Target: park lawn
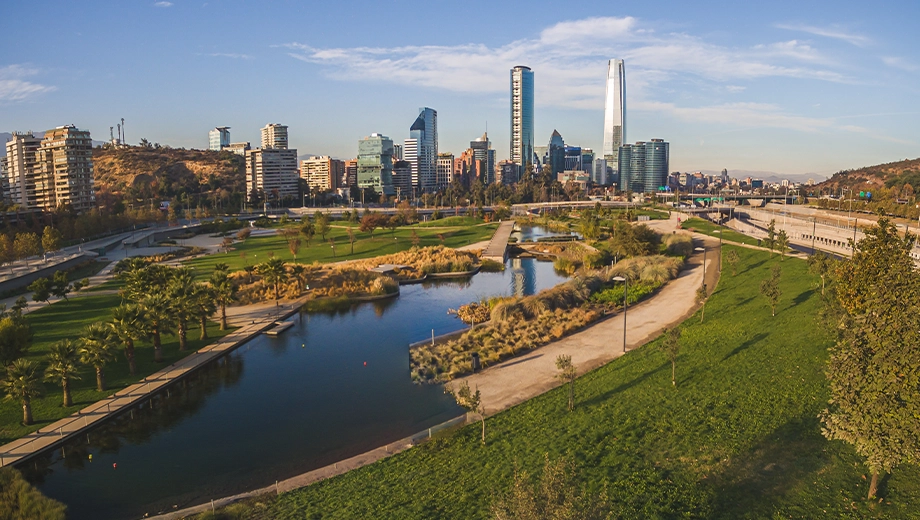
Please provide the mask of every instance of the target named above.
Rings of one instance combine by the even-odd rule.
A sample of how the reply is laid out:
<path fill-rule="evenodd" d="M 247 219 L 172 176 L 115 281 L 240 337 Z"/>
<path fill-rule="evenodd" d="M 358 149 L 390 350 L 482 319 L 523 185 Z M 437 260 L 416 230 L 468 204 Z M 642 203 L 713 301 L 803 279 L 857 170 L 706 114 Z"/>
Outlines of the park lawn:
<path fill-rule="evenodd" d="M 759 240 L 724 226 L 720 226 L 709 221 L 695 217 L 686 220 L 681 223 L 681 229 L 691 229 L 697 232 L 718 238 L 720 234 L 715 231 L 721 229 L 724 241 L 735 242 L 744 244 L 757 246 L 761 245 Z"/>
<path fill-rule="evenodd" d="M 490 518 L 489 507 L 497 493 L 508 490 L 516 467 L 539 476 L 545 456 L 570 458 L 588 491 L 595 494 L 606 488 L 614 518 L 713 518 L 722 519 L 803 518 L 916 518 L 920 496 L 920 470 L 915 466 L 900 466 L 880 490 L 885 502 L 866 504 L 866 468 L 848 445 L 823 439 L 817 415 L 826 405 L 829 393 L 823 370 L 833 338 L 819 314 L 822 302 L 805 262 L 727 245 L 741 256 L 736 277 L 726 270 L 707 304 L 704 324 L 697 313 L 682 324 L 682 348 L 677 361 L 677 388 L 671 387 L 671 365 L 658 347 L 661 338 L 577 379 L 575 412 L 566 411 L 566 389 L 558 388 L 486 420 L 487 444 L 480 445 L 478 423 L 382 461 L 277 497 L 265 496 L 240 513 L 242 518 L 312 518 L 333 519 Z M 757 288 L 776 263 L 782 266 L 781 299 L 775 318 Z"/>
<path fill-rule="evenodd" d="M 298 263 L 310 264 L 316 262 L 325 263 L 367 258 L 395 253 L 412 248 L 412 231 L 418 235 L 420 247 L 442 245 L 439 235 L 444 237 L 443 246 L 458 247 L 489 239 L 499 224 L 490 224 L 466 227 L 453 227 L 449 229 L 411 226 L 400 227 L 395 230 L 378 229 L 372 234 L 359 232 L 357 226 L 353 228 L 356 238 L 352 255 L 346 226 L 334 222 L 325 242 L 317 235 L 309 245 L 303 243 L 296 259 Z M 229 265 L 231 271 L 241 270 L 247 265 L 255 265 L 269 259 L 271 254 L 288 262 L 294 261 L 286 239 L 279 235 L 251 237 L 241 243 L 237 242 L 229 253 L 219 253 L 186 261 L 182 264 L 194 268 L 198 280 L 209 277 L 216 264 L 222 262 Z M 330 238 L 335 240 L 335 256 L 329 242 Z"/>
<path fill-rule="evenodd" d="M 434 220 L 430 220 L 416 224 L 414 227 L 464 227 L 481 225 L 485 223 L 483 219 L 467 216 L 450 216 Z"/>
<path fill-rule="evenodd" d="M 171 335 L 163 335 L 163 363 L 153 362 L 153 347 L 149 341 L 138 342 L 135 348 L 137 375 L 132 377 L 122 348 L 118 348 L 117 359 L 104 368 L 108 390 L 104 392 L 96 392 L 95 368 L 85 366 L 80 372 L 81 380 L 70 382 L 74 405 L 67 408 L 62 407 L 62 391 L 59 383 L 44 383 L 43 396 L 32 401 L 34 424 L 28 427 L 22 425 L 22 411 L 19 401 L 0 401 L 0 445 L 9 442 L 69 415 L 90 404 L 106 397 L 179 360 L 232 330 L 220 331 L 218 323 L 210 322 L 208 328 L 209 340 L 199 340 L 199 330 L 196 322 L 190 323 L 188 350 L 181 353 L 178 349 L 178 337 Z M 62 339 L 77 339 L 81 330 L 91 323 L 109 320 L 115 307 L 122 302 L 118 294 L 79 297 L 59 302 L 38 309 L 26 315 L 34 333 L 32 346 L 25 357 L 39 363 L 43 372 L 45 365 L 45 357 L 51 344 Z"/>

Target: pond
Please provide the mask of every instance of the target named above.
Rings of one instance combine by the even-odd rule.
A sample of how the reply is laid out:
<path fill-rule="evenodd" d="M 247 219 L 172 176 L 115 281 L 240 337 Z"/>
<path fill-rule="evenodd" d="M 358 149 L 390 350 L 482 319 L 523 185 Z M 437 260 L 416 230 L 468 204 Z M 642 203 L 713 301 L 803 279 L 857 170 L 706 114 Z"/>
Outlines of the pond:
<path fill-rule="evenodd" d="M 518 243 L 525 242 L 531 242 L 552 237 L 563 237 L 570 236 L 581 237 L 577 233 L 568 231 L 564 232 L 557 232 L 541 226 L 531 225 L 522 225 L 519 230 L 512 232 L 511 237 L 516 238 Z"/>
<path fill-rule="evenodd" d="M 463 413 L 438 386 L 419 386 L 410 381 L 408 344 L 458 329 L 464 325 L 446 310 L 490 295 L 531 294 L 564 281 L 551 264 L 530 259 L 512 259 L 503 273 L 481 273 L 469 279 L 402 286 L 398 299 L 357 305 L 340 312 L 294 316 L 295 325 L 275 339 L 262 335 L 155 398 L 152 403 L 121 415 L 56 449 L 21 465 L 20 470 L 47 495 L 67 504 L 70 518 L 115 519 L 152 515 L 265 486 L 412 435 Z"/>

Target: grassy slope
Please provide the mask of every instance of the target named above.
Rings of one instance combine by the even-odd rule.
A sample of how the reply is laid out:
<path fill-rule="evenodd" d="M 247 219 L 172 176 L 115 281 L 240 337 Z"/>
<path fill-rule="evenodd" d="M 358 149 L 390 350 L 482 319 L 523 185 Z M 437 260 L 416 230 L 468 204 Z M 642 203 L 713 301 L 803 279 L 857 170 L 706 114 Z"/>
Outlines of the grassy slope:
<path fill-rule="evenodd" d="M 699 218 L 690 218 L 681 223 L 681 229 L 691 229 L 704 234 L 719 238 L 719 233 L 714 232 L 721 228 L 724 241 L 729 241 L 758 246 L 759 245 L 757 239 L 736 231 L 724 226 L 719 226 L 709 221 Z"/>
<path fill-rule="evenodd" d="M 736 278 L 726 272 L 708 303 L 705 324 L 693 316 L 683 325 L 683 349 L 678 360 L 678 388 L 671 388 L 669 364 L 654 342 L 578 379 L 576 412 L 566 412 L 564 390 L 557 389 L 487 420 L 488 445 L 480 447 L 478 424 L 372 465 L 268 501 L 243 516 L 259 518 L 486 518 L 494 493 L 508 488 L 515 466 L 538 474 L 544 455 L 572 457 L 590 488 L 596 491 L 606 485 L 618 518 L 911 518 L 920 502 L 920 471 L 915 467 L 900 467 L 885 484 L 886 503 L 869 510 L 862 500 L 867 490 L 864 467 L 848 446 L 822 438 L 816 415 L 824 407 L 828 394 L 823 369 L 831 339 L 819 321 L 820 300 L 804 262 L 790 258 L 783 262 L 782 299 L 775 319 L 757 288 L 777 259 L 769 260 L 767 253 L 736 248 L 742 260 Z"/>
<path fill-rule="evenodd" d="M 412 248 L 411 232 L 415 231 L 420 239 L 420 246 L 440 245 L 439 233 L 445 237 L 444 245 L 451 247 L 458 247 L 490 238 L 498 224 L 449 228 L 401 227 L 396 229 L 395 233 L 385 229 L 376 229 L 372 239 L 369 233 L 361 233 L 355 225 L 354 230 L 357 239 L 354 245 L 354 255 L 350 254 L 351 246 L 348 240 L 347 227 L 335 221 L 325 243 L 317 235 L 309 246 L 303 244 L 296 260 L 301 263 L 312 263 L 316 261 L 322 263 L 367 258 L 394 253 Z M 287 242 L 282 236 L 251 237 L 244 242 L 234 244 L 235 250 L 225 254 L 218 254 L 191 260 L 183 263 L 193 268 L 203 276 L 209 275 L 216 263 L 223 262 L 229 264 L 232 271 L 240 270 L 246 265 L 255 265 L 268 259 L 270 251 L 277 257 L 289 262 L 293 261 L 293 257 L 289 250 Z M 333 237 L 336 242 L 336 256 L 327 241 Z"/>
<path fill-rule="evenodd" d="M 153 348 L 149 342 L 141 342 L 136 347 L 137 376 L 131 378 L 123 351 L 120 347 L 116 360 L 105 368 L 108 392 L 97 392 L 95 388 L 95 373 L 93 367 L 84 367 L 80 373 L 82 380 L 71 382 L 74 406 L 67 408 L 62 407 L 62 392 L 59 384 L 45 383 L 43 397 L 33 400 L 33 413 L 36 423 L 28 427 L 22 425 L 22 412 L 18 401 L 0 401 L 0 443 L 6 443 L 49 424 L 111 394 L 180 359 L 229 331 L 219 331 L 216 323 L 210 323 L 208 331 L 211 340 L 199 341 L 197 322 L 190 324 L 188 351 L 182 353 L 178 349 L 178 339 L 174 336 L 163 336 L 164 363 L 154 363 L 153 358 Z M 47 306 L 26 315 L 34 331 L 33 344 L 26 357 L 41 364 L 43 370 L 46 365 L 44 359 L 51 344 L 62 339 L 77 339 L 81 330 L 92 322 L 110 320 L 114 308 L 122 302 L 119 295 L 101 295 L 75 298 Z"/>

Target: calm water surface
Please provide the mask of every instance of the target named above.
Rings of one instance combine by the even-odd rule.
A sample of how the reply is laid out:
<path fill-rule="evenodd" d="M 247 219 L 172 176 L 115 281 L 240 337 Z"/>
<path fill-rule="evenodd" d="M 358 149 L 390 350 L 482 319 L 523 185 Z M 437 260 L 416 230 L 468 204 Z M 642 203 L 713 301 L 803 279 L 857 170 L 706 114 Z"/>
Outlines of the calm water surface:
<path fill-rule="evenodd" d="M 260 336 L 152 401 L 131 413 L 125 413 L 51 453 L 30 461 L 20 468 L 44 493 L 68 505 L 69 517 L 99 519 L 138 518 L 257 488 L 392 442 L 459 415 L 461 411 L 438 386 L 417 386 L 410 381 L 408 344 L 425 338 L 463 328 L 461 323 L 445 311 L 486 296 L 533 293 L 563 281 L 550 264 L 522 259 L 509 261 L 504 273 L 481 273 L 467 280 L 403 286 L 399 297 L 385 302 L 362 304 L 340 313 L 304 315 L 292 318 L 297 324 L 276 338 Z"/>

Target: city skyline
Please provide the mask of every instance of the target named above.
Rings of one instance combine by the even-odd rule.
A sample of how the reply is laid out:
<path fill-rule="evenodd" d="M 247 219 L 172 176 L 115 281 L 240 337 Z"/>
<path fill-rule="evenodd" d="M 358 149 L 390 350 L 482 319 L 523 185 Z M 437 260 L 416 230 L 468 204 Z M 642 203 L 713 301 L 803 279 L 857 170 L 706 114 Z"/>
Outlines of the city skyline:
<path fill-rule="evenodd" d="M 602 150 L 605 66 L 611 57 L 630 62 L 630 139 L 666 138 L 671 144 L 673 170 L 758 170 L 792 174 L 823 173 L 917 156 L 920 139 L 915 123 L 920 44 L 908 24 L 920 14 L 920 5 L 896 1 L 898 18 L 869 6 L 837 5 L 831 14 L 818 7 L 782 2 L 773 6 L 732 6 L 706 10 L 669 2 L 665 19 L 589 1 L 558 16 L 536 4 L 522 14 L 512 6 L 488 6 L 494 16 L 472 29 L 424 27 L 420 12 L 398 17 L 381 6 L 360 6 L 372 18 L 392 25 L 393 31 L 371 37 L 360 30 L 369 22 L 349 20 L 350 31 L 332 29 L 344 23 L 348 5 L 302 7 L 272 4 L 254 10 L 251 3 L 193 4 L 178 1 L 120 6 L 68 5 L 44 14 L 19 3 L 9 6 L 8 52 L 0 67 L 0 103 L 5 115 L 2 132 L 51 129 L 67 121 L 88 130 L 100 141 L 123 116 L 129 144 L 142 138 L 179 147 L 207 148 L 206 131 L 222 125 L 234 128 L 234 141 L 259 143 L 258 130 L 268 121 L 285 121 L 296 137 L 290 145 L 311 154 L 350 158 L 357 156 L 355 141 L 379 131 L 399 142 L 408 137 L 404 120 L 418 106 L 434 106 L 441 116 L 439 149 L 457 154 L 486 129 L 496 144 L 510 142 L 507 70 L 520 63 L 530 66 L 541 83 L 535 93 L 535 143 L 545 143 L 556 128 L 573 144 Z M 244 8 L 252 30 L 226 38 L 225 29 Z M 71 41 L 95 52 L 64 56 L 53 50 Z M 509 29 L 498 22 L 513 11 L 528 29 Z M 476 6 L 441 6 L 442 15 L 453 16 Z M 498 160 L 505 159 L 508 150 L 498 145 Z M 307 19 L 318 30 L 303 31 Z M 262 94 L 271 83 L 272 97 Z M 273 27 L 269 37 L 259 28 Z"/>

